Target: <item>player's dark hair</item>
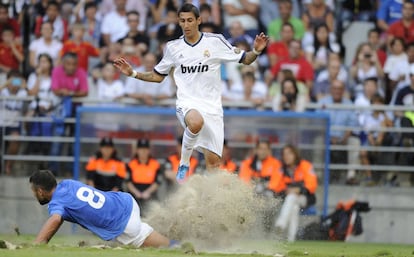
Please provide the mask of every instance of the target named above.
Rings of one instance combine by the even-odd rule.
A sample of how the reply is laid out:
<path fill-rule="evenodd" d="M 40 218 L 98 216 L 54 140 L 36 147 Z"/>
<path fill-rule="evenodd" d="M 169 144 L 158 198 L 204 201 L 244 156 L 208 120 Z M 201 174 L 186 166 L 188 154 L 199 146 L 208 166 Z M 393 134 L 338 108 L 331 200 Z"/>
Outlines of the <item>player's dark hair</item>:
<path fill-rule="evenodd" d="M 194 14 L 197 19 L 201 16 L 200 15 L 198 8 L 192 4 L 188 3 L 187 3 L 183 5 L 182 5 L 180 9 L 178 11 L 178 15 L 180 15 L 180 13 L 185 12 L 190 12 Z"/>
<path fill-rule="evenodd" d="M 35 188 L 40 188 L 44 190 L 49 192 L 58 185 L 55 177 L 51 171 L 47 170 L 39 170 L 34 172 L 32 172 L 34 173 L 30 176 L 29 181 Z"/>

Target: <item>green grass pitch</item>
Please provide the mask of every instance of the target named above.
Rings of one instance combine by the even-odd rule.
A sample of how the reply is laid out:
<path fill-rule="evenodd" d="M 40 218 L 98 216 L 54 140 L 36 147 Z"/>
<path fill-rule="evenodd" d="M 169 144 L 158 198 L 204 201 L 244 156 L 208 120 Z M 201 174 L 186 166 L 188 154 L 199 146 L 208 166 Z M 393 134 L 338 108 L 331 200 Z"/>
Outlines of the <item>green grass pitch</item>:
<path fill-rule="evenodd" d="M 252 240 L 243 242 L 220 250 L 210 251 L 197 250 L 192 249 L 191 244 L 186 243 L 184 247 L 177 249 L 133 249 L 126 247 L 118 247 L 115 245 L 101 241 L 95 237 L 83 236 L 57 236 L 50 241 L 49 245 L 34 246 L 31 243 L 34 238 L 33 236 L 16 236 L 0 235 L 0 240 L 5 240 L 17 246 L 17 250 L 0 249 L 0 256 L 9 257 L 50 257 L 54 256 L 65 257 L 104 257 L 108 256 L 125 257 L 168 257 L 191 256 L 222 257 L 241 257 L 248 256 L 259 257 L 263 256 L 284 257 L 297 257 L 301 256 L 308 257 L 414 257 L 414 245 L 382 244 L 367 244 L 357 243 L 329 242 L 301 241 L 293 243 L 284 243 L 272 241 L 258 241 Z M 80 242 L 86 246 L 78 246 Z M 105 244 L 110 246 L 104 247 L 100 247 Z"/>

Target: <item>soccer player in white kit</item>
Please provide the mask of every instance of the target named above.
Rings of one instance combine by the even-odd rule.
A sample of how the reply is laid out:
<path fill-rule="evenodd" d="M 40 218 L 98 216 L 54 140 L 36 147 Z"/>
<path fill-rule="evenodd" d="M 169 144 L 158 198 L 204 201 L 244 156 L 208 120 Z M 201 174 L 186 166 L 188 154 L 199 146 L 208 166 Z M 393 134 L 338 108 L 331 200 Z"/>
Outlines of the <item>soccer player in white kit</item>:
<path fill-rule="evenodd" d="M 181 159 L 176 178 L 179 183 L 183 182 L 189 169 L 189 162 L 193 149 L 197 149 L 203 153 L 206 161 L 207 170 L 214 170 L 219 167 L 222 153 L 224 137 L 223 110 L 221 100 L 221 79 L 220 66 L 222 62 L 236 61 L 248 65 L 256 60 L 268 43 L 269 37 L 262 33 L 255 37 L 252 51 L 246 52 L 234 47 L 220 34 L 199 32 L 199 26 L 201 22 L 199 11 L 194 5 L 187 3 L 182 6 L 178 12 L 180 26 L 184 34 L 178 39 L 170 41 L 166 44 L 162 60 L 156 65 L 153 71 L 141 73 L 133 70 L 131 65 L 122 58 L 114 59 L 114 65 L 125 75 L 146 81 L 161 82 L 173 68 L 173 74 L 177 87 L 176 113 L 180 122 L 185 129 L 183 135 Z"/>

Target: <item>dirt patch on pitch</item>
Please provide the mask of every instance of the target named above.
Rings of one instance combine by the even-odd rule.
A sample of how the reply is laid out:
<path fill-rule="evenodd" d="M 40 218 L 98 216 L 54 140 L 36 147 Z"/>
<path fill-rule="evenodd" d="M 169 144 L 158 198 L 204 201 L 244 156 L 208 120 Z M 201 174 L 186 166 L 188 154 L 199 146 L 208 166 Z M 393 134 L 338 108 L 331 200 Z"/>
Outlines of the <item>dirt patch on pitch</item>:
<path fill-rule="evenodd" d="M 253 190 L 236 176 L 222 172 L 215 174 L 210 174 L 206 176 L 194 175 L 183 185 L 179 186 L 166 200 L 160 203 L 153 203 L 148 210 L 146 221 L 158 231 L 173 239 L 192 242 L 197 249 L 221 249 L 233 246 L 237 242 L 250 238 L 259 239 L 263 238 L 272 239 L 272 233 L 269 233 L 273 215 L 278 203 L 275 199 L 258 197 Z"/>

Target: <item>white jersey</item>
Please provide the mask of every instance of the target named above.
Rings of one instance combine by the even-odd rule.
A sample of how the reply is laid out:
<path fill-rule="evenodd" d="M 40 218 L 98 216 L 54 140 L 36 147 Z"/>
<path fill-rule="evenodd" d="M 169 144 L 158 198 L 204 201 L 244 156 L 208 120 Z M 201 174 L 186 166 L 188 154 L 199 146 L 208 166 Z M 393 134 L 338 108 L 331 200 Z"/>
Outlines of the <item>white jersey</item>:
<path fill-rule="evenodd" d="M 177 87 L 177 106 L 202 110 L 206 113 L 215 114 L 222 114 L 221 93 L 222 89 L 221 76 L 221 63 L 231 61 L 242 61 L 244 57 L 244 51 L 234 47 L 220 34 L 204 33 L 203 32 L 198 42 L 192 45 L 185 41 L 183 36 L 178 39 L 168 42 L 164 50 L 164 54 L 162 60 L 154 68 L 155 72 L 165 76 L 169 74 L 171 68 L 174 68 L 174 77 Z"/>

